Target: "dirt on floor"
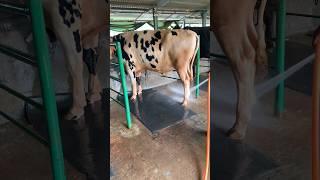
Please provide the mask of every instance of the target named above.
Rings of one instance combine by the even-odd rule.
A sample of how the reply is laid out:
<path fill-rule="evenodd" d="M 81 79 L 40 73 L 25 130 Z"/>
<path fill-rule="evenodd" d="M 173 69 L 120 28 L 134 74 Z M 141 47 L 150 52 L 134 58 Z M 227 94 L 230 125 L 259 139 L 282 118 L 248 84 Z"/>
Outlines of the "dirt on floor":
<path fill-rule="evenodd" d="M 126 128 L 124 109 L 117 103 L 111 101 L 110 120 L 110 150 L 111 168 L 113 175 L 110 179 L 115 180 L 137 180 L 150 179 L 155 180 L 159 179 L 176 180 L 193 180 L 201 178 L 205 163 L 206 132 L 207 122 L 207 92 L 200 90 L 200 98 L 196 101 L 190 103 L 190 109 L 197 114 L 176 125 L 162 130 L 156 136 L 151 134 L 149 130 L 138 120 L 133 115 L 133 126 L 131 130 Z"/>

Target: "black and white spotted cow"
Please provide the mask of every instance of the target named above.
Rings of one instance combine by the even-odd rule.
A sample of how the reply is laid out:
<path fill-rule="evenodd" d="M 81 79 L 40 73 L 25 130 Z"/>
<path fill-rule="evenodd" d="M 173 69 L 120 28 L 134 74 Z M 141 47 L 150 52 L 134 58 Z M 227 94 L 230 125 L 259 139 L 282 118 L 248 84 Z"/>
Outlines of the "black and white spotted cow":
<path fill-rule="evenodd" d="M 140 79 L 141 73 L 147 70 L 164 73 L 174 70 L 176 70 L 182 81 L 184 86 L 184 99 L 182 104 L 186 107 L 190 93 L 190 83 L 193 78 L 193 71 L 192 67 L 199 45 L 199 39 L 196 33 L 190 30 L 158 30 L 154 31 L 144 31 L 128 32 L 118 35 L 113 38 L 113 42 L 118 41 L 121 43 L 122 56 L 125 61 L 125 68 L 130 77 L 132 85 L 132 95 L 131 100 L 135 100 L 138 93 L 139 95 L 142 91 L 140 83 Z M 139 88 L 137 93 L 137 83 Z"/>
<path fill-rule="evenodd" d="M 101 89 L 99 81 L 96 72 L 96 66 L 98 57 L 97 50 L 99 37 L 99 33 L 107 28 L 107 16 L 108 10 L 106 0 L 42 0 L 43 4 L 47 29 L 49 29 L 52 33 L 61 43 L 67 63 L 68 70 L 71 76 L 73 104 L 69 111 L 65 116 L 65 119 L 70 120 L 80 118 L 84 113 L 84 108 L 86 105 L 86 100 L 83 81 L 83 60 L 88 68 L 90 74 L 89 78 L 88 87 L 89 91 L 87 99 L 88 99 L 89 103 L 97 101 L 101 99 L 100 95 Z"/>

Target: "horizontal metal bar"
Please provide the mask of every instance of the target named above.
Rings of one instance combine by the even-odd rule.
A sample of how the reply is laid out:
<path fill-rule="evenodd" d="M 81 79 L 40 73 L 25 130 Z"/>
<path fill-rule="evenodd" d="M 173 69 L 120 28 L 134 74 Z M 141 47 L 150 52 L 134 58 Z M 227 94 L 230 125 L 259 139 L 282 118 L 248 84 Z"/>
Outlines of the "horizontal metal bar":
<path fill-rule="evenodd" d="M 5 85 L 0 83 L 0 88 L 3 89 L 9 93 L 27 102 L 37 108 L 42 109 L 43 109 L 43 106 L 39 103 L 35 101 L 30 98 L 29 98 L 18 92 L 12 89 Z"/>
<path fill-rule="evenodd" d="M 120 79 L 113 76 L 110 76 L 110 78 L 119 82 L 121 82 L 121 80 Z"/>
<path fill-rule="evenodd" d="M 109 88 L 110 90 L 122 96 L 123 96 L 125 95 L 111 88 Z"/>
<path fill-rule="evenodd" d="M 21 61 L 25 63 L 36 67 L 37 65 L 36 61 L 35 63 L 35 58 L 28 54 L 13 48 L 0 44 L 0 52 L 1 52 L 9 56 L 16 58 L 16 59 Z"/>
<path fill-rule="evenodd" d="M 1 115 L 8 120 L 21 129 L 31 136 L 36 139 L 41 143 L 45 145 L 48 145 L 48 141 L 46 140 L 37 133 L 32 130 L 32 129 L 25 126 L 21 123 L 13 118 L 7 114 L 0 110 L 0 115 Z"/>
<path fill-rule="evenodd" d="M 9 12 L 12 13 L 22 15 L 29 15 L 30 13 L 30 9 L 26 7 L 23 7 L 23 6 L 11 3 L 8 3 L 0 2 L 0 10 L 4 10 Z"/>
<path fill-rule="evenodd" d="M 180 80 L 180 78 L 171 77 L 167 76 L 161 76 L 159 77 L 163 77 L 171 79 Z"/>
<path fill-rule="evenodd" d="M 110 65 L 119 66 L 119 64 L 117 63 L 110 63 Z"/>
<path fill-rule="evenodd" d="M 210 53 L 210 56 L 221 58 L 227 59 L 227 57 L 225 55 L 213 53 Z"/>
<path fill-rule="evenodd" d="M 112 100 L 116 102 L 120 105 L 125 108 L 125 106 L 119 101 L 111 97 L 110 97 Z"/>
<path fill-rule="evenodd" d="M 293 13 L 287 12 L 286 15 L 295 16 L 304 17 L 319 18 L 320 18 L 320 16 L 318 15 L 303 14 L 299 13 Z"/>

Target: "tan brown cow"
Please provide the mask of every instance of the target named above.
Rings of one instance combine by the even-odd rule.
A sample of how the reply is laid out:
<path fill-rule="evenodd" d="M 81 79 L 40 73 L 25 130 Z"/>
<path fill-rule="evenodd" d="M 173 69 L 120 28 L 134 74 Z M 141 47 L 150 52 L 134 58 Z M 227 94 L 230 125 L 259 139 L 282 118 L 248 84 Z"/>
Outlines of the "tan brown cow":
<path fill-rule="evenodd" d="M 192 68 L 196 53 L 199 47 L 199 38 L 195 32 L 188 30 L 156 30 L 154 31 L 146 31 L 128 32 L 118 35 L 113 38 L 113 41 L 119 41 L 121 44 L 123 58 L 125 61 L 125 66 L 130 78 L 132 85 L 132 95 L 131 100 L 135 100 L 138 93 L 142 92 L 140 84 L 140 77 L 141 73 L 147 70 L 164 73 L 174 70 L 176 70 L 184 86 L 184 98 L 182 104 L 186 107 L 190 93 L 190 83 L 193 78 L 193 72 Z M 137 92 L 137 84 L 140 86 Z"/>
<path fill-rule="evenodd" d="M 46 22 L 47 28 L 51 30 L 59 41 L 61 42 L 67 63 L 68 70 L 70 74 L 72 82 L 72 92 L 73 104 L 69 111 L 64 118 L 68 120 L 80 118 L 84 113 L 84 108 L 86 105 L 86 100 L 83 81 L 83 60 L 88 67 L 89 73 L 90 73 L 88 85 L 89 92 L 87 98 L 89 102 L 100 100 L 101 87 L 96 72 L 96 66 L 98 57 L 97 52 L 99 33 L 107 28 L 107 16 L 108 10 L 107 5 L 108 1 L 102 0 L 42 0 L 44 8 Z"/>
<path fill-rule="evenodd" d="M 252 115 L 252 108 L 255 101 L 255 96 L 254 85 L 256 72 L 262 74 L 266 74 L 267 66 L 267 58 L 265 45 L 264 28 L 263 17 L 266 4 L 266 0 L 261 0 L 258 16 L 258 24 L 255 28 L 254 21 L 254 12 L 256 0 L 211 0 L 211 29 L 215 34 L 223 50 L 230 61 L 237 85 L 238 96 L 237 101 L 237 106 L 236 121 L 233 126 L 228 132 L 228 136 L 233 139 L 243 139 L 246 133 L 247 127 Z"/>

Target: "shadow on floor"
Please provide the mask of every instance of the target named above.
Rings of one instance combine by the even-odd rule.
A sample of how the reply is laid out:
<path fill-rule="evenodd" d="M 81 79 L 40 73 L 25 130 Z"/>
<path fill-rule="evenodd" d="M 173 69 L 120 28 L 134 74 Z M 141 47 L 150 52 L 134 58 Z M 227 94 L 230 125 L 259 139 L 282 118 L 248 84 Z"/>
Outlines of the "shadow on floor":
<path fill-rule="evenodd" d="M 87 175 L 87 179 L 98 180 L 104 180 L 108 177 L 107 173 L 107 142 L 104 130 L 104 120 L 106 115 L 105 112 L 109 112 L 105 104 L 100 101 L 93 104 L 88 104 L 85 108 L 85 116 L 77 121 L 68 121 L 62 120 L 62 115 L 67 111 L 71 104 L 70 96 L 65 96 L 57 98 L 57 104 L 60 121 L 60 127 L 62 139 L 64 156 L 66 160 L 81 172 Z M 29 105 L 28 111 L 26 114 L 30 120 L 35 130 L 48 140 L 47 124 L 43 114 Z M 103 95 L 104 100 L 107 96 L 105 92 Z M 39 101 L 39 98 L 34 99 Z"/>

